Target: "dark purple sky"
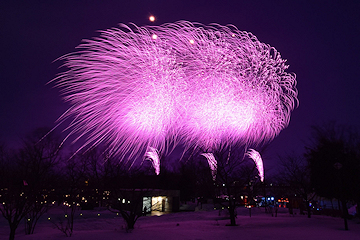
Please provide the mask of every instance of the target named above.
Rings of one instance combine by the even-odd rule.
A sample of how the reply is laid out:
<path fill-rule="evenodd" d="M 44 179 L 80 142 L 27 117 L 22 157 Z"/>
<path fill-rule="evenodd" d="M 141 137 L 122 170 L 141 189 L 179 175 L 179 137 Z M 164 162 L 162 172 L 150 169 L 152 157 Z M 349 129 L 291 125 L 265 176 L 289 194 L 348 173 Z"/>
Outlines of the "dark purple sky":
<path fill-rule="evenodd" d="M 53 126 L 56 119 L 67 109 L 67 105 L 63 103 L 58 90 L 53 88 L 53 84 L 45 85 L 58 74 L 61 61 L 54 62 L 58 57 L 74 51 L 80 40 L 100 35 L 95 31 L 115 27 L 120 23 L 132 22 L 138 25 L 150 24 L 148 18 L 151 13 L 157 17 L 156 24 L 185 20 L 204 23 L 234 24 L 238 29 L 251 32 L 257 36 L 259 40 L 275 47 L 289 63 L 289 71 L 297 73 L 300 106 L 292 114 L 290 125 L 273 142 L 264 158 L 265 168 L 277 154 L 293 151 L 301 153 L 308 138 L 311 125 L 332 120 L 360 127 L 360 78 L 360 1 L 270 1 L 212 0 L 144 1 L 137 0 L 123 1 L 62 1 L 9 1 L 0 2 L 0 38 L 1 44 L 0 61 L 0 141 L 13 145 L 23 136 L 38 127 Z"/>

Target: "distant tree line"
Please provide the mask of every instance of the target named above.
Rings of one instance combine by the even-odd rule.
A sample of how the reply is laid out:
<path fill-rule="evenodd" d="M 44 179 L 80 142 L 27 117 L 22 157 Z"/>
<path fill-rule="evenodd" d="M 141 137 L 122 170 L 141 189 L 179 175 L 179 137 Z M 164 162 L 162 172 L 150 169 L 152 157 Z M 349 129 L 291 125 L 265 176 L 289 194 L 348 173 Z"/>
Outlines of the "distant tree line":
<path fill-rule="evenodd" d="M 177 170 L 168 170 L 165 160 L 159 176 L 155 175 L 150 162 L 145 161 L 137 166 L 125 161 L 120 162 L 117 158 L 98 148 L 87 149 L 76 154 L 66 153 L 62 147 L 62 138 L 47 129 L 39 129 L 23 139 L 23 146 L 16 150 L 10 150 L 4 144 L 0 145 L 0 212 L 9 224 L 9 239 L 14 240 L 16 230 L 21 222 L 25 222 L 25 234 L 33 234 L 38 220 L 51 208 L 55 206 L 63 208 L 65 219 L 51 219 L 55 226 L 67 236 L 72 236 L 75 212 L 80 208 L 89 209 L 99 206 L 105 206 L 122 216 L 126 222 L 126 229 L 133 229 L 137 219 L 145 214 L 139 205 L 143 202 L 141 192 L 150 189 L 179 189 L 181 201 L 192 201 L 196 199 L 201 203 L 203 199 L 214 199 L 214 203 L 220 205 L 228 210 L 230 218 L 230 225 L 236 225 L 236 210 L 244 195 L 248 196 L 248 204 L 252 205 L 252 199 L 256 196 L 266 197 L 269 193 L 269 178 L 262 184 L 258 178 L 255 164 L 245 157 L 245 149 L 238 146 L 225 145 L 213 152 L 217 162 L 216 176 L 212 175 L 207 160 L 194 149 L 185 154 L 179 163 Z M 313 127 L 311 142 L 307 147 L 305 156 L 290 155 L 281 158 L 282 166 L 272 189 L 272 194 L 278 197 L 297 196 L 303 199 L 308 216 L 311 216 L 310 202 L 315 195 L 331 199 L 338 199 L 342 206 L 345 225 L 348 214 L 346 204 L 349 202 L 360 203 L 360 176 L 359 137 L 354 129 L 334 124 Z"/>
<path fill-rule="evenodd" d="M 150 162 L 145 162 L 137 167 L 125 161 L 120 162 L 116 157 L 111 156 L 99 148 L 87 149 L 74 155 L 75 154 L 62 150 L 62 139 L 55 133 L 43 128 L 35 131 L 23 139 L 23 144 L 18 150 L 10 150 L 4 144 L 0 145 L 0 210 L 2 215 L 8 222 L 10 230 L 9 239 L 14 240 L 16 230 L 21 222 L 25 222 L 25 234 L 33 234 L 38 220 L 51 208 L 56 206 L 63 208 L 65 219 L 51 219 L 55 226 L 67 236 L 72 236 L 75 212 L 80 208 L 89 209 L 99 206 L 106 206 L 112 211 L 118 212 L 125 220 L 127 229 L 132 230 L 137 219 L 145 213 L 138 207 L 142 202 L 141 192 L 150 189 L 177 189 L 181 191 L 180 197 L 183 202 L 219 197 L 221 195 L 227 195 L 225 206 L 230 212 L 231 224 L 235 226 L 235 209 L 241 194 L 250 189 L 245 189 L 256 175 L 254 164 L 250 161 L 246 164 L 242 163 L 244 157 L 236 154 L 234 149 L 228 160 L 228 150 L 215 152 L 219 164 L 217 177 L 214 181 L 206 159 L 194 151 L 185 156 L 183 160 L 179 161 L 179 167 L 176 171 L 168 169 L 165 165 L 161 166 L 160 176 L 155 175 Z M 129 195 L 129 190 L 136 190 L 133 194 Z"/>

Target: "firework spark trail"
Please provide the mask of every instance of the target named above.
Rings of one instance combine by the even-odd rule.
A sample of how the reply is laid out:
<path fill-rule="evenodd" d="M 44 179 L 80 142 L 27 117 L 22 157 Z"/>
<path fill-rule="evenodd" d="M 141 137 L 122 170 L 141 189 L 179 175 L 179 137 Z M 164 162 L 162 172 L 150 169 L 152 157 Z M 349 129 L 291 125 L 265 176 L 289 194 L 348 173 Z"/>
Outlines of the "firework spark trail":
<path fill-rule="evenodd" d="M 216 179 L 217 169 L 217 161 L 214 156 L 213 153 L 204 153 L 200 154 L 203 156 L 207 159 L 209 166 L 210 167 L 213 179 L 214 180 Z"/>
<path fill-rule="evenodd" d="M 156 175 L 159 175 L 160 173 L 160 159 L 158 151 L 154 148 L 153 147 L 149 147 L 145 154 L 145 159 L 147 159 L 151 161 L 152 162 L 152 166 L 154 167 Z"/>
<path fill-rule="evenodd" d="M 251 33 L 240 31 L 235 27 L 218 25 L 206 26 L 183 21 L 157 26 L 146 26 L 142 27 L 121 25 L 119 29 L 115 28 L 103 31 L 99 37 L 91 40 L 85 40 L 79 47 L 79 51 L 62 57 L 68 70 L 56 78 L 57 86 L 63 89 L 64 97 L 72 106 L 65 118 L 72 117 L 76 119 L 69 128 L 73 134 L 86 139 L 86 145 L 92 146 L 104 142 L 110 144 L 110 152 L 131 158 L 151 146 L 162 152 L 168 144 L 182 140 L 188 146 L 197 146 L 214 151 L 223 142 L 239 142 L 245 144 L 256 144 L 272 140 L 289 122 L 291 112 L 297 104 L 297 95 L 295 75 L 285 72 L 288 67 L 276 49 L 258 41 Z"/>
<path fill-rule="evenodd" d="M 263 161 L 261 157 L 260 153 L 253 149 L 249 149 L 247 153 L 246 154 L 255 162 L 257 169 L 258 170 L 261 182 L 265 181 L 264 180 L 264 174 Z"/>

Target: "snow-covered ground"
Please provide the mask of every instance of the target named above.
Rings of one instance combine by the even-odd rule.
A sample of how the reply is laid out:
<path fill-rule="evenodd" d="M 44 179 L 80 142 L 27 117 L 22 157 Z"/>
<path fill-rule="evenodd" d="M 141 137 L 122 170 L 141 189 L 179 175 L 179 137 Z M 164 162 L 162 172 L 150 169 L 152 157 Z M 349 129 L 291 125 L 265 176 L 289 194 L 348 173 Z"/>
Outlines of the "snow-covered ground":
<path fill-rule="evenodd" d="M 109 240 L 116 239 L 137 240 L 141 239 L 174 240 L 241 239 L 250 239 L 273 240 L 290 239 L 294 240 L 299 239 L 325 239 L 330 240 L 334 239 L 351 240 L 360 239 L 360 225 L 358 219 L 349 220 L 349 231 L 344 231 L 344 226 L 343 219 L 323 216 L 312 216 L 311 220 L 304 216 L 300 215 L 290 216 L 286 209 L 280 209 L 277 218 L 265 213 L 263 208 L 259 209 L 253 207 L 251 218 L 249 215 L 249 210 L 245 208 L 237 208 L 238 215 L 236 220 L 238 225 L 234 227 L 226 226 L 230 221 L 226 218 L 226 212 L 221 212 L 219 216 L 219 210 L 173 213 L 160 216 L 151 216 L 141 217 L 137 222 L 133 231 L 128 233 L 124 230 L 125 223 L 121 217 L 104 209 L 100 209 L 89 211 L 79 211 L 75 220 L 73 236 L 70 239 L 75 240 Z M 49 216 L 51 221 L 55 221 L 58 217 L 63 217 L 62 212 L 58 209 L 53 209 L 47 214 L 45 214 L 38 224 L 33 235 L 24 235 L 24 223 L 21 224 L 17 230 L 15 240 L 32 240 L 45 239 L 62 240 L 69 239 L 53 225 L 48 219 Z M 0 239 L 8 239 L 8 226 L 3 217 L 0 221 Z"/>

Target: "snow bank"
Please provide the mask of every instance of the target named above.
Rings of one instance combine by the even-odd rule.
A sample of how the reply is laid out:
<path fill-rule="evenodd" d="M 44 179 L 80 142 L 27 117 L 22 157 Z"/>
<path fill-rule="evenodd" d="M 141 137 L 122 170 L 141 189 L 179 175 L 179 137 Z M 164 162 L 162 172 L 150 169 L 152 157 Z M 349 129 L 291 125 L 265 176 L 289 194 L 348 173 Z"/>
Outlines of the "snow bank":
<path fill-rule="evenodd" d="M 278 217 L 273 217 L 269 214 L 265 214 L 264 209 L 252 208 L 252 217 L 249 217 L 249 210 L 244 208 L 239 208 L 236 221 L 239 226 L 231 227 L 225 225 L 230 222 L 226 217 L 226 211 L 213 210 L 209 211 L 185 212 L 175 213 L 158 216 L 151 216 L 141 217 L 135 226 L 136 227 L 132 232 L 127 233 L 124 228 L 125 224 L 122 218 L 104 209 L 78 212 L 74 224 L 74 232 L 72 238 L 66 238 L 64 234 L 57 229 L 47 219 L 49 216 L 53 221 L 58 217 L 63 217 L 61 211 L 53 210 L 41 219 L 33 235 L 24 235 L 24 224 L 20 225 L 17 231 L 16 240 L 39 240 L 37 239 L 68 240 L 105 240 L 117 239 L 136 240 L 146 239 L 167 240 L 181 240 L 186 239 L 190 240 L 213 239 L 264 239 L 269 240 L 290 239 L 294 240 L 313 239 L 325 239 L 329 240 L 342 239 L 351 240 L 360 239 L 360 227 L 359 220 L 349 220 L 349 231 L 344 231 L 343 219 L 323 216 L 312 216 L 311 220 L 304 216 L 300 215 L 290 216 L 285 209 L 279 209 Z M 8 226 L 4 219 L 0 219 L 0 239 L 8 239 Z"/>

